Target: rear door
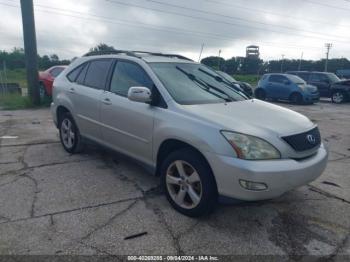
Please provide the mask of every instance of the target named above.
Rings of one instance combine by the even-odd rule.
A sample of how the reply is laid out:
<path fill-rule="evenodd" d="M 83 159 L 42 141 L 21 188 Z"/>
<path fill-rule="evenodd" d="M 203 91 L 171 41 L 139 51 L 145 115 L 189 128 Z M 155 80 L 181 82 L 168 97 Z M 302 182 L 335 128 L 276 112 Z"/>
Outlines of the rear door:
<path fill-rule="evenodd" d="M 320 96 L 325 97 L 329 97 L 330 95 L 330 81 L 328 77 L 324 74 L 316 73 L 312 73 L 310 77 L 310 84 L 316 86 L 317 86 L 318 89 L 320 93 Z"/>
<path fill-rule="evenodd" d="M 116 150 L 133 157 L 143 162 L 151 163 L 152 159 L 152 150 L 153 130 L 154 116 L 155 108 L 148 104 L 144 103 L 131 102 L 127 97 L 128 91 L 130 87 L 141 86 L 153 89 L 154 85 L 151 79 L 139 64 L 130 61 L 122 60 L 118 60 L 115 65 L 111 75 L 110 86 L 108 90 L 101 95 L 101 121 L 102 127 L 101 132 L 103 137 L 103 141 L 112 147 Z"/>
<path fill-rule="evenodd" d="M 82 135 L 95 140 L 101 139 L 99 122 L 100 120 L 100 100 L 106 86 L 107 78 L 112 62 L 112 59 L 97 59 L 86 63 L 84 67 L 81 71 L 75 82 L 71 87 L 69 91 L 74 105 L 76 120 L 78 122 L 78 126 Z"/>

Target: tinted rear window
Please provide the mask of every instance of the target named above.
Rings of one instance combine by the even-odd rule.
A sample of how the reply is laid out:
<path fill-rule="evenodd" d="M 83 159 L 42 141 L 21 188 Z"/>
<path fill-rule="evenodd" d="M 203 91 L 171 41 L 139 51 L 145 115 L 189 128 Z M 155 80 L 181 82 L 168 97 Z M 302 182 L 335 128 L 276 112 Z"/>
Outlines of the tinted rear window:
<path fill-rule="evenodd" d="M 65 69 L 61 67 L 57 68 L 55 68 L 50 72 L 53 77 L 56 77 Z"/>
<path fill-rule="evenodd" d="M 106 83 L 107 77 L 112 61 L 112 59 L 104 59 L 102 60 L 97 60 L 90 62 L 90 64 L 85 78 L 84 85 L 94 88 L 99 89 L 104 89 Z"/>

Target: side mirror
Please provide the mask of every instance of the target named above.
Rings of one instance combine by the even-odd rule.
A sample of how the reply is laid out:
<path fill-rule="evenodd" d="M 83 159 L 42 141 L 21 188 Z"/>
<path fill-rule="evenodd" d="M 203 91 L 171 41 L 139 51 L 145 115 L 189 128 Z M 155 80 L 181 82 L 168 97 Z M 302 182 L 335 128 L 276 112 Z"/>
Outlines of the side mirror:
<path fill-rule="evenodd" d="M 152 101 L 152 93 L 149 88 L 143 87 L 130 87 L 128 91 L 128 99 L 131 101 L 143 103 L 148 103 Z"/>
<path fill-rule="evenodd" d="M 290 85 L 292 83 L 288 80 L 284 80 L 283 83 L 286 85 Z"/>

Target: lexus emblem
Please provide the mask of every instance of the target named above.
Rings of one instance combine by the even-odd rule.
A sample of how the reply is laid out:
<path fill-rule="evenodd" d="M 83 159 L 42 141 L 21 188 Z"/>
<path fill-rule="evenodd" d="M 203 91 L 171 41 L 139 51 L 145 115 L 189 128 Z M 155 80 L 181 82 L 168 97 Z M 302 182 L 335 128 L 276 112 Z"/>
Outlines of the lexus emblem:
<path fill-rule="evenodd" d="M 316 144 L 316 139 L 314 135 L 310 134 L 309 133 L 306 137 L 307 141 L 311 144 L 313 145 Z"/>

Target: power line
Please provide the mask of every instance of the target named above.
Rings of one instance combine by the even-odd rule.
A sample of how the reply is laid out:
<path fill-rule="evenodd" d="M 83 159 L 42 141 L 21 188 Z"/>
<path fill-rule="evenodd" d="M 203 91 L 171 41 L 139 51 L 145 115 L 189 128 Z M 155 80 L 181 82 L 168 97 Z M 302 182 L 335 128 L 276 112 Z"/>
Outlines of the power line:
<path fill-rule="evenodd" d="M 166 3 L 161 1 L 153 0 L 145 0 L 145 1 L 165 6 L 172 7 L 185 10 L 206 14 L 213 15 L 226 18 L 231 19 L 237 20 L 249 23 L 259 24 L 263 25 L 272 26 L 294 31 L 303 32 L 314 34 L 322 35 L 322 33 L 313 31 L 305 30 L 301 30 L 291 27 L 281 25 L 277 25 L 269 23 L 253 20 L 243 18 L 235 16 L 231 16 L 216 12 L 201 10 L 193 8 L 178 5 L 174 4 Z M 334 35 L 330 35 L 328 36 L 343 38 L 343 36 Z"/>
<path fill-rule="evenodd" d="M 323 6 L 330 8 L 337 9 L 343 11 L 350 11 L 350 8 L 342 7 L 331 5 L 324 3 L 319 2 L 311 0 L 303 0 L 303 1 L 311 3 L 311 4 Z"/>
<path fill-rule="evenodd" d="M 126 3 L 113 0 L 105 0 L 107 1 L 114 4 L 126 6 L 130 6 L 142 9 L 149 10 L 156 12 L 166 13 L 179 16 L 186 17 L 199 20 L 203 20 L 203 21 L 216 23 L 230 25 L 235 27 L 246 28 L 250 28 L 250 29 L 266 31 L 290 36 L 291 35 L 302 37 L 312 38 L 324 40 L 331 40 L 335 42 L 350 43 L 347 41 L 345 41 L 330 39 L 323 37 L 311 36 L 300 34 L 293 34 L 289 32 L 278 31 L 265 28 L 258 27 L 247 25 L 240 24 L 229 22 L 212 19 L 208 18 L 189 15 L 177 12 L 164 10 L 160 9 L 142 6 L 142 5 Z"/>
<path fill-rule="evenodd" d="M 217 34 L 212 34 L 204 32 L 188 30 L 180 29 L 172 27 L 162 27 L 146 24 L 143 25 L 132 23 L 127 20 L 122 20 L 112 19 L 108 17 L 74 11 L 60 8 L 53 8 L 46 6 L 40 5 L 36 5 L 36 11 L 47 13 L 52 13 L 58 15 L 66 16 L 79 19 L 88 20 L 101 21 L 113 24 L 118 24 L 135 27 L 155 30 L 158 31 L 163 31 L 173 33 L 184 34 L 188 35 L 189 33 L 191 36 L 200 37 L 200 35 L 208 37 L 214 39 L 219 39 L 224 41 L 228 41 L 232 42 L 234 39 L 229 37 Z M 282 43 L 267 42 L 263 41 L 257 41 L 264 44 L 268 46 L 274 46 L 286 48 L 293 48 L 291 49 L 300 48 L 315 49 L 319 49 L 319 47 L 306 46 L 296 45 L 284 45 L 278 46 Z M 60 12 L 67 12 L 75 13 L 84 15 L 96 17 L 97 18 L 92 18 L 77 16 L 68 14 L 58 13 Z M 0 2 L 0 5 L 4 5 L 14 7 L 19 7 L 17 6 L 5 4 Z M 43 7 L 46 9 L 38 10 L 37 8 L 39 7 Z M 58 10 L 59 12 L 47 10 L 49 9 Z M 100 18 L 102 19 L 95 19 Z"/>
<path fill-rule="evenodd" d="M 289 36 L 293 34 L 285 32 L 277 31 L 269 29 L 239 24 L 231 23 L 209 19 L 203 17 L 199 17 L 187 15 L 180 13 L 151 8 L 145 7 L 140 5 L 130 4 L 125 3 L 116 1 L 109 0 L 105 0 L 107 1 L 116 4 L 127 6 L 131 6 L 143 9 L 146 9 L 158 12 L 167 13 L 183 16 L 195 19 L 201 19 L 199 20 L 209 21 L 217 23 L 222 23 L 235 26 L 235 27 L 239 27 L 252 28 L 256 30 L 260 30 L 273 32 L 276 33 L 284 34 Z M 90 14 L 88 14 L 75 11 L 60 9 L 62 8 L 55 8 L 47 6 L 39 5 L 35 5 L 56 10 L 60 10 L 62 11 L 81 14 L 88 15 Z M 299 35 L 294 34 L 296 36 L 303 37 L 320 39 L 325 40 L 329 40 L 331 39 L 326 39 L 322 37 L 311 36 L 303 35 L 299 34 Z M 336 40 L 332 39 L 333 42 L 345 43 L 348 44 L 348 41 L 344 41 Z M 92 16 L 97 17 L 104 19 L 111 19 L 101 16 L 93 15 L 89 15 Z M 186 30 L 178 29 L 176 29 L 181 33 Z M 210 35 L 207 33 L 200 32 L 202 33 L 197 32 L 197 34 L 205 34 Z M 129 23 L 131 22 L 123 20 L 123 23 Z M 75 16 L 74 16 L 70 15 L 71 17 L 80 18 Z M 15 2 L 12 0 L 6 0 L 8 1 Z M 114 23 L 118 23 L 119 22 L 114 22 Z M 233 40 L 230 37 L 231 41 Z M 88 18 L 84 18 L 82 19 L 86 19 Z M 116 19 L 112 20 L 116 21 Z"/>
<path fill-rule="evenodd" d="M 326 22 L 324 21 L 309 19 L 293 16 L 283 13 L 278 12 L 274 12 L 267 10 L 260 9 L 243 6 L 235 4 L 231 2 L 228 3 L 215 0 L 204 0 L 210 3 L 220 4 L 221 5 L 226 6 L 230 6 L 248 11 L 250 12 L 262 14 L 268 14 L 281 17 L 284 18 L 288 18 L 300 21 L 305 21 L 317 24 L 330 25 L 344 27 L 350 27 L 350 25 L 344 25 Z M 349 2 L 350 2 L 350 0 L 343 0 Z"/>

